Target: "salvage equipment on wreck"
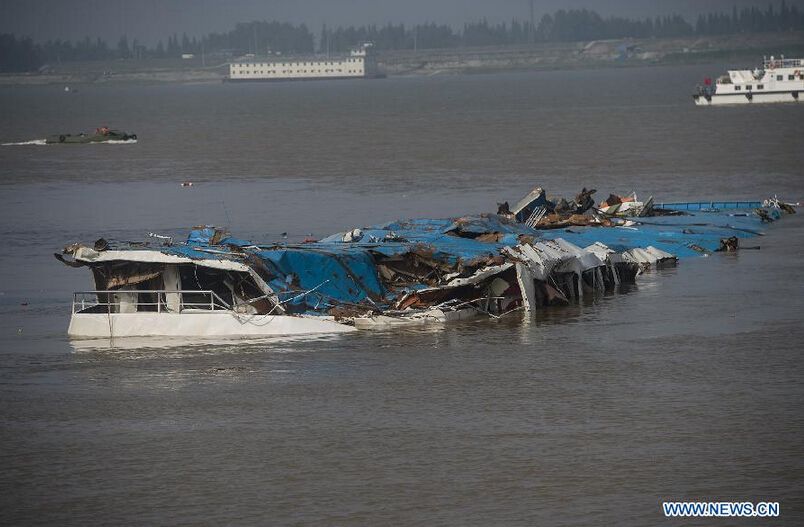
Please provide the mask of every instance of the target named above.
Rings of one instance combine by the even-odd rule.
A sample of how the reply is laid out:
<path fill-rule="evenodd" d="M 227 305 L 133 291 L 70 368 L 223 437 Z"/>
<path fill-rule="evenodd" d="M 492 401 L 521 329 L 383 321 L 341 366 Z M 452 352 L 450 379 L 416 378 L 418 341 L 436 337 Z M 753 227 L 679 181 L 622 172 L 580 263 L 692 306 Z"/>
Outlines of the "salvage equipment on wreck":
<path fill-rule="evenodd" d="M 69 266 L 90 268 L 96 288 L 74 293 L 69 334 L 76 337 L 177 336 L 261 336 L 343 332 L 424 321 L 447 321 L 474 315 L 498 317 L 517 310 L 533 310 L 567 303 L 632 282 L 643 269 L 674 265 L 678 257 L 738 248 L 738 239 L 760 234 L 762 217 L 750 209 L 696 211 L 693 215 L 622 219 L 601 217 L 588 198 L 593 191 L 585 191 L 563 212 L 538 189 L 511 211 L 449 219 L 404 220 L 336 234 L 317 242 L 256 244 L 232 237 L 222 230 L 206 226 L 193 229 L 184 243 L 174 244 L 171 238 L 157 237 L 157 243 L 115 243 L 100 239 L 94 245 L 72 244 L 55 256 Z M 568 229 L 543 228 L 532 218 L 538 207 L 550 208 L 557 218 L 576 216 L 587 219 Z M 771 203 L 767 210 L 780 211 Z"/>

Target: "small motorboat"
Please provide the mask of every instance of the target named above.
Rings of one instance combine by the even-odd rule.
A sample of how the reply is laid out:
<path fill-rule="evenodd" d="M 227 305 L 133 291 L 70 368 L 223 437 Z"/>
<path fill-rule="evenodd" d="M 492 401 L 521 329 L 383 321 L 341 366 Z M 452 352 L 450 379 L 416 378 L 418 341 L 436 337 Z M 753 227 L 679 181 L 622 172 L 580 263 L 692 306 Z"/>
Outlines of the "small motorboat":
<path fill-rule="evenodd" d="M 137 141 L 137 135 L 124 132 L 117 130 L 112 130 L 107 127 L 97 128 L 94 134 L 87 134 L 81 133 L 76 135 L 66 134 L 48 136 L 46 139 L 46 144 L 78 144 L 95 143 L 117 141 Z"/>

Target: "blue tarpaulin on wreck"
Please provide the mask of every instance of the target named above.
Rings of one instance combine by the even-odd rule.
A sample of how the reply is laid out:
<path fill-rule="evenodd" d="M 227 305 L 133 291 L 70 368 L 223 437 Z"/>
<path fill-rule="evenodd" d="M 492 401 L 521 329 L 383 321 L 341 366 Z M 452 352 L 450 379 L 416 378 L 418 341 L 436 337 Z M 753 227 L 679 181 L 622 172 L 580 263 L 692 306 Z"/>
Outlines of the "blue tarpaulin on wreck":
<path fill-rule="evenodd" d="M 190 232 L 186 244 L 157 248 L 161 252 L 194 258 L 213 258 L 237 261 L 260 269 L 267 282 L 295 312 L 320 312 L 333 306 L 347 304 L 373 304 L 385 308 L 401 291 L 387 291 L 381 282 L 377 265 L 378 260 L 414 253 L 419 257 L 457 270 L 502 262 L 501 248 L 522 243 L 562 238 L 582 248 L 599 241 L 617 252 L 652 246 L 683 258 L 718 250 L 721 240 L 730 237 L 746 238 L 761 234 L 762 220 L 750 210 L 730 210 L 721 212 L 696 211 L 687 216 L 659 216 L 638 219 L 639 223 L 629 227 L 576 227 L 548 230 L 537 230 L 495 214 L 472 215 L 461 218 L 402 220 L 352 231 L 350 235 L 338 233 L 314 243 L 279 243 L 260 245 L 235 238 L 213 227 L 198 227 Z M 412 290 L 423 286 L 411 285 L 405 290 Z"/>
<path fill-rule="evenodd" d="M 700 256 L 702 252 L 713 252 L 719 249 L 721 240 L 734 236 L 738 238 L 748 238 L 763 234 L 761 219 L 751 212 L 736 213 L 732 210 L 728 213 L 718 212 L 698 212 L 685 216 L 662 216 L 638 218 L 640 224 L 629 227 L 575 227 L 553 231 L 541 231 L 543 239 L 562 238 L 583 248 L 597 242 L 603 243 L 613 250 L 621 252 L 635 248 L 642 248 L 652 246 L 682 258 Z"/>
<path fill-rule="evenodd" d="M 263 260 L 276 277 L 268 283 L 276 291 L 309 291 L 315 289 L 313 293 L 297 298 L 288 304 L 298 306 L 307 306 L 314 308 L 337 303 L 361 303 L 367 299 L 380 300 L 386 292 L 380 283 L 373 257 L 366 251 L 361 249 L 345 251 L 323 250 L 317 247 L 294 248 L 277 249 L 257 251 L 256 255 Z"/>
<path fill-rule="evenodd" d="M 492 258 L 499 255 L 499 248 L 518 244 L 520 235 L 533 237 L 538 236 L 538 232 L 524 225 L 494 214 L 481 214 L 457 219 L 453 218 L 441 219 L 410 219 L 397 221 L 361 229 L 363 235 L 357 242 L 342 242 L 345 233 L 338 233 L 322 240 L 321 244 L 349 245 L 365 248 L 377 253 L 389 256 L 402 254 L 415 250 L 430 253 L 432 259 L 454 265 Z M 495 241 L 482 241 L 477 239 L 480 235 L 498 233 L 501 237 Z"/>
<path fill-rule="evenodd" d="M 535 242 L 562 238 L 582 248 L 600 242 L 619 252 L 652 246 L 682 258 L 700 256 L 701 252 L 714 252 L 720 248 L 720 240 L 731 237 L 746 238 L 763 235 L 762 219 L 751 211 L 728 210 L 730 211 L 696 212 L 683 216 L 662 216 L 638 218 L 639 224 L 627 227 L 586 226 L 544 230 L 534 229 L 519 223 L 513 223 L 498 215 L 478 215 L 459 219 L 423 220 L 405 220 L 362 229 L 364 237 L 357 245 L 365 245 L 366 236 L 381 241 L 391 232 L 404 237 L 408 244 L 417 243 L 434 246 L 436 254 L 441 255 L 450 262 L 462 257 L 468 259 L 486 255 L 498 254 L 499 248 L 518 244 L 520 236 L 527 236 Z M 498 233 L 502 234 L 498 241 L 481 241 L 456 236 L 465 233 L 478 234 Z M 339 243 L 345 232 L 325 238 L 321 243 Z M 392 253 L 399 248 L 382 246 L 377 252 Z M 470 227 L 459 230 L 454 227 L 459 223 Z"/>

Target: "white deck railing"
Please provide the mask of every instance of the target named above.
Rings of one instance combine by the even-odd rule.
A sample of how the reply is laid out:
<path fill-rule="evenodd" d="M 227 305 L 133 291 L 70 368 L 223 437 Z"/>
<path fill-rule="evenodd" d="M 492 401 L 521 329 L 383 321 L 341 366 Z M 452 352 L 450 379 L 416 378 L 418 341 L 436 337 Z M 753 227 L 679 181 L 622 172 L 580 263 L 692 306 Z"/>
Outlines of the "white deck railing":
<path fill-rule="evenodd" d="M 189 309 L 215 311 L 231 311 L 232 307 L 212 290 L 94 290 L 73 292 L 72 313 L 80 313 L 96 307 L 101 307 L 102 312 L 117 313 L 121 312 L 121 306 L 125 305 L 128 308 L 133 308 L 131 312 L 141 312 L 174 313 Z M 141 301 L 142 295 L 151 295 L 148 301 Z M 121 300 L 127 297 L 131 300 Z"/>
<path fill-rule="evenodd" d="M 804 66 L 804 59 L 794 59 L 774 58 L 769 59 L 765 59 L 763 63 L 765 69 L 786 68 L 793 68 L 797 67 Z"/>

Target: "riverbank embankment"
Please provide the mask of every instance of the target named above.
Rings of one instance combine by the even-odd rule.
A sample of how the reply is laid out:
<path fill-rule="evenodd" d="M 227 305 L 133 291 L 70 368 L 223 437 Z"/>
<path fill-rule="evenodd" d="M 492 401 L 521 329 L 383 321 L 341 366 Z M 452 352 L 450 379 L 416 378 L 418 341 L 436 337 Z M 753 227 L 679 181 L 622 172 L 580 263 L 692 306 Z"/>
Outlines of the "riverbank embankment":
<path fill-rule="evenodd" d="M 763 55 L 804 56 L 804 33 L 800 32 L 740 35 L 699 38 L 627 39 L 584 42 L 545 43 L 534 46 L 466 48 L 435 50 L 385 52 L 379 60 L 387 75 L 430 75 L 444 73 L 464 73 L 548 69 L 564 69 L 688 64 L 722 62 L 734 62 L 736 67 L 753 67 L 760 63 Z"/>
<path fill-rule="evenodd" d="M 804 56 L 804 32 L 745 34 L 695 38 L 625 39 L 584 42 L 540 43 L 530 46 L 504 46 L 393 51 L 382 52 L 378 56 L 379 67 L 389 76 L 458 74 L 547 69 L 567 69 L 695 64 L 722 62 L 732 63 L 737 67 L 756 67 L 765 55 Z M 205 62 L 198 58 L 190 60 L 163 59 L 68 62 L 48 65 L 37 73 L 0 75 L 0 85 L 28 85 L 48 84 L 73 85 L 103 83 L 177 83 L 192 84 L 221 82 L 228 73 L 228 62 L 222 58 Z"/>

